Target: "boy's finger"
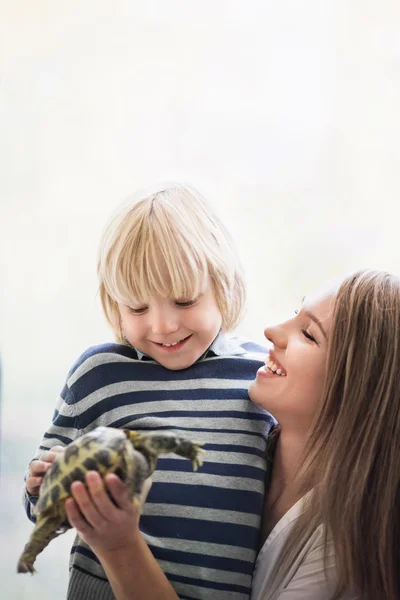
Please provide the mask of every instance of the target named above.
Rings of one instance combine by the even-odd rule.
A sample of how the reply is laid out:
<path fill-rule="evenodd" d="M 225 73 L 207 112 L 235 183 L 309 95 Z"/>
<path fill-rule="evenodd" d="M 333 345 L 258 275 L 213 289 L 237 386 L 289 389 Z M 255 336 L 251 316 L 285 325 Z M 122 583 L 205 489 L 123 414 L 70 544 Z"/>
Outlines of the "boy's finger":
<path fill-rule="evenodd" d="M 58 451 L 48 450 L 50 451 L 45 451 L 42 453 L 40 455 L 39 461 L 33 461 L 36 462 L 41 462 L 43 461 L 47 463 L 52 463 L 57 457 L 60 452 Z"/>
<path fill-rule="evenodd" d="M 26 487 L 33 488 L 38 488 L 41 484 L 43 480 L 43 477 L 36 477 L 30 476 L 26 481 Z"/>
<path fill-rule="evenodd" d="M 31 463 L 29 467 L 29 472 L 31 476 L 37 476 L 42 475 L 51 467 L 51 463 L 40 460 L 36 460 L 32 462 Z"/>
<path fill-rule="evenodd" d="M 32 477 L 27 479 L 25 484 L 25 488 L 27 492 L 30 496 L 38 496 L 39 494 L 41 482 L 41 478 L 32 478 Z"/>

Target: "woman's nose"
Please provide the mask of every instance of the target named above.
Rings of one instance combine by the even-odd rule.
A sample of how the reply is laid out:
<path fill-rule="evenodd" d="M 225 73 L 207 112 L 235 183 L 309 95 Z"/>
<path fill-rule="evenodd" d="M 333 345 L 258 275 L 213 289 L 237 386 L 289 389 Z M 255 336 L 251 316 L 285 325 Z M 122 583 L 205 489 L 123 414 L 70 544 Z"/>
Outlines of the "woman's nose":
<path fill-rule="evenodd" d="M 287 344 L 287 334 L 283 326 L 277 325 L 279 326 L 266 327 L 264 331 L 264 335 L 268 341 L 269 341 L 276 347 L 285 348 Z"/>

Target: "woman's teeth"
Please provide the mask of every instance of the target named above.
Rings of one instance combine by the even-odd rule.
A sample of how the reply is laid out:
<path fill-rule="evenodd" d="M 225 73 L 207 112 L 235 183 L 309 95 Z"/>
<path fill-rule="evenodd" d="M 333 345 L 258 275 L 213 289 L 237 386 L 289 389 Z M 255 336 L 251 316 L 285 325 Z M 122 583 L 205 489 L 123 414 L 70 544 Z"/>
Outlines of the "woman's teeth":
<path fill-rule="evenodd" d="M 268 362 L 266 362 L 266 365 L 267 369 L 276 374 L 280 376 L 286 376 L 286 373 L 277 365 L 271 360 L 268 360 Z"/>

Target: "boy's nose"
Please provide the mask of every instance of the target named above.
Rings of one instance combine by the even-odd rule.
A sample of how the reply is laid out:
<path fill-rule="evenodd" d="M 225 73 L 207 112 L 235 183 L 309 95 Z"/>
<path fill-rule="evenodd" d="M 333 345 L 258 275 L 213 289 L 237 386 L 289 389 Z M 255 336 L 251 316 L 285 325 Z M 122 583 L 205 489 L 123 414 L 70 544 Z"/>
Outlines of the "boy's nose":
<path fill-rule="evenodd" d="M 152 319 L 152 329 L 154 334 L 159 335 L 167 335 L 178 331 L 179 327 L 179 320 L 176 316 L 175 311 L 161 310 L 157 310 L 153 312 Z"/>

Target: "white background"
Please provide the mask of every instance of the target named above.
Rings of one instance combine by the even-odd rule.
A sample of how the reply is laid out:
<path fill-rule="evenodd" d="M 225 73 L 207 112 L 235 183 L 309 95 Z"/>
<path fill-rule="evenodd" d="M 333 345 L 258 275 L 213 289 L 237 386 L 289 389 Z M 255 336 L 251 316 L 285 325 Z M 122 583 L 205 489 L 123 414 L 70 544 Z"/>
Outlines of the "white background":
<path fill-rule="evenodd" d="M 54 403 L 72 363 L 87 346 L 112 339 L 98 305 L 95 269 L 98 240 L 108 215 L 137 188 L 165 180 L 183 180 L 200 189 L 213 203 L 237 241 L 247 273 L 249 298 L 247 314 L 239 333 L 262 342 L 263 325 L 290 315 L 304 294 L 321 281 L 358 267 L 380 267 L 399 272 L 400 112 L 400 6 L 397 0 L 141 0 L 12 0 L 0 0 L 0 112 L 1 290 L 0 323 L 2 366 L 2 440 L 0 564 L 1 598 L 53 600 L 64 597 L 67 579 L 67 559 L 71 533 L 53 542 L 37 560 L 38 574 L 32 577 L 14 574 L 17 559 L 31 528 L 20 505 L 23 471 L 53 413 Z"/>

